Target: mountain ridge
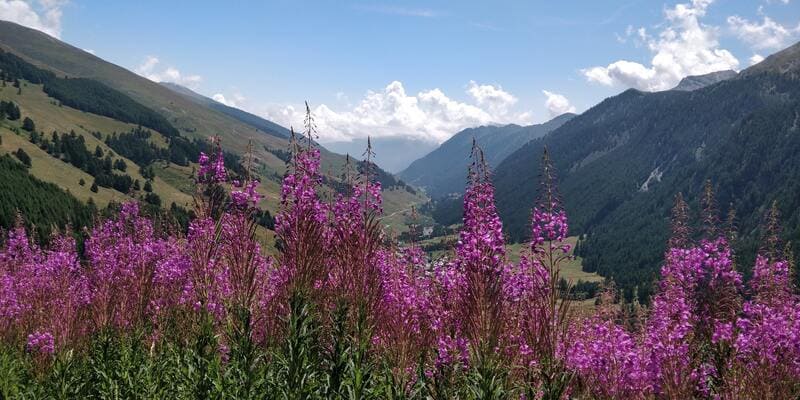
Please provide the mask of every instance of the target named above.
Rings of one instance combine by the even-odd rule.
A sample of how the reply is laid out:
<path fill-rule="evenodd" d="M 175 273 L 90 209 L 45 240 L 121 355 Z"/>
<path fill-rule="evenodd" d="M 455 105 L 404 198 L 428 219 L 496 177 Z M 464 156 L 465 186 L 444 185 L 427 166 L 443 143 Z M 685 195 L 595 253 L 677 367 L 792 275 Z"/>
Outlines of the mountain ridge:
<path fill-rule="evenodd" d="M 252 151 L 254 171 L 262 177 L 261 189 L 273 208 L 280 192 L 280 180 L 284 173 L 289 143 L 285 128 L 256 116 L 210 100 L 204 101 L 173 90 L 44 33 L 7 21 L 0 21 L 0 48 L 39 68 L 52 72 L 61 78 L 80 78 L 98 82 L 122 93 L 160 114 L 188 140 L 205 140 L 211 136 L 219 135 L 226 150 L 239 155 Z M 322 155 L 321 170 L 327 183 L 338 179 L 338 172 L 345 166 L 345 157 L 320 147 Z M 385 194 L 388 213 L 407 208 L 409 204 L 422 201 L 418 194 L 388 189 Z M 188 185 L 186 174 L 192 171 L 183 171 L 170 179 L 178 179 L 175 184 L 181 187 Z M 89 142 L 97 140 L 78 125 L 69 125 Z M 46 114 L 39 114 L 38 122 L 53 125 Z M 47 107 L 46 101 L 40 106 Z"/>
<path fill-rule="evenodd" d="M 514 124 L 502 125 L 489 125 L 465 129 L 457 133 L 438 147 L 423 157 L 411 163 L 405 170 L 401 171 L 398 175 L 408 183 L 426 189 L 427 193 L 434 198 L 462 192 L 473 138 L 482 148 L 488 162 L 491 167 L 497 166 L 507 156 L 529 141 L 546 135 L 555 129 L 573 118 L 576 114 L 566 113 L 541 124 L 522 126 Z"/>
<path fill-rule="evenodd" d="M 198 93 L 184 86 L 169 82 L 159 82 L 159 84 L 194 101 L 227 115 L 241 122 L 252 126 L 268 134 L 287 140 L 290 136 L 290 131 L 284 127 L 273 122 L 239 108 L 230 106 Z"/>
<path fill-rule="evenodd" d="M 649 294 L 643 284 L 653 278 L 662 259 L 669 228 L 669 214 L 674 196 L 680 191 L 696 211 L 704 184 L 707 179 L 713 183 L 722 214 L 732 207 L 738 216 L 741 229 L 740 248 L 755 242 L 763 212 L 775 199 L 790 223 L 783 235 L 797 246 L 800 235 L 800 178 L 800 126 L 797 111 L 800 107 L 800 81 L 796 72 L 800 63 L 799 43 L 742 72 L 736 77 L 692 91 L 668 91 L 649 93 L 631 89 L 603 101 L 541 139 L 530 142 L 508 157 L 494 170 L 497 204 L 507 233 L 516 240 L 524 240 L 527 236 L 530 207 L 537 195 L 535 186 L 542 150 L 547 147 L 558 171 L 561 192 L 574 234 L 587 235 L 581 242 L 579 254 L 583 257 L 587 270 L 612 278 L 622 287 L 629 299 L 637 285 L 644 298 Z M 750 251 L 742 253 L 742 257 L 753 257 Z"/>
<path fill-rule="evenodd" d="M 730 70 L 722 70 L 700 75 L 695 75 L 684 77 L 678 84 L 678 85 L 670 90 L 687 91 L 692 91 L 726 80 L 734 78 L 738 75 L 736 71 Z"/>

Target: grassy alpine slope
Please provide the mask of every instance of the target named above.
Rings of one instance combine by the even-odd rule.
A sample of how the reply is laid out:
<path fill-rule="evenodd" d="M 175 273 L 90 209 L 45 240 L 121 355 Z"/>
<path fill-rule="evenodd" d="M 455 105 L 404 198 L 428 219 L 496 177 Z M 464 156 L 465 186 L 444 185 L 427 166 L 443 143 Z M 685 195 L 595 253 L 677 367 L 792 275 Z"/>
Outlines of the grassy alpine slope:
<path fill-rule="evenodd" d="M 284 151 L 289 147 L 285 128 L 238 110 L 218 107 L 212 100 L 165 87 L 45 34 L 7 21 L 0 21 L 0 49 L 10 52 L 37 67 L 54 73 L 59 77 L 82 77 L 98 81 L 131 97 L 134 101 L 146 105 L 160 114 L 185 137 L 203 139 L 219 134 L 228 151 L 241 155 L 249 151 L 253 153 L 254 171 L 262 177 L 261 193 L 268 199 L 277 199 L 279 194 L 279 182 L 285 171 L 285 161 L 276 155 L 276 151 Z M 75 110 L 65 106 L 59 106 L 57 101 L 42 92 L 41 87 L 28 83 L 19 99 L 14 98 L 16 92 L 8 88 L 0 96 L 18 102 L 37 124 L 37 129 L 49 135 L 52 130 L 63 132 L 75 131 L 85 138 L 89 151 L 99 144 L 105 151 L 108 147 L 86 133 L 97 131 L 106 134 L 129 131 L 132 126 L 112 119 Z M 169 206 L 173 201 L 180 205 L 188 204 L 187 194 L 191 194 L 191 169 L 168 163 L 155 163 L 154 191 L 162 198 L 162 205 Z M 79 171 L 65 172 L 58 176 L 48 176 L 44 167 L 49 161 L 33 169 L 34 173 L 76 193 L 81 200 L 91 197 L 88 188 L 76 187 L 70 180 L 80 175 Z M 407 209 L 411 203 L 423 203 L 424 195 L 387 190 L 387 210 L 393 212 Z M 322 165 L 324 171 L 338 171 L 344 166 L 345 157 L 322 149 Z M 95 199 L 104 203 L 113 199 L 116 194 L 104 193 Z M 141 179 L 135 166 L 127 172 L 133 179 Z M 167 143 L 162 135 L 154 135 L 154 140 L 163 144 Z M 265 208 L 275 213 L 274 202 L 265 204 Z M 398 229 L 403 229 L 402 223 L 395 221 Z M 136 165 L 126 159 L 129 165 Z"/>

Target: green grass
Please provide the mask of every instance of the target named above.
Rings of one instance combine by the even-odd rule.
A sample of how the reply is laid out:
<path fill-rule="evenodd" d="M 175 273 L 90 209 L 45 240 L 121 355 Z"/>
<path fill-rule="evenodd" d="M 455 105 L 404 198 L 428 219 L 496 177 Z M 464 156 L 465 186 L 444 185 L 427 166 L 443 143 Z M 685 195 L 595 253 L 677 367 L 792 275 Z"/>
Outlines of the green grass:
<path fill-rule="evenodd" d="M 599 275 L 595 273 L 584 272 L 582 269 L 582 258 L 578 257 L 575 257 L 562 263 L 562 266 L 560 275 L 565 279 L 574 283 L 578 281 L 597 282 L 602 282 L 603 278 Z M 506 246 L 509 261 L 518 262 L 521 254 L 527 248 L 527 244 L 514 244 Z M 567 238 L 565 242 L 572 246 L 571 255 L 577 241 L 577 237 L 573 236 Z"/>
<path fill-rule="evenodd" d="M 241 155 L 252 149 L 255 163 L 269 173 L 262 179 L 262 192 L 268 197 L 261 205 L 272 212 L 276 211 L 280 185 L 266 178 L 270 173 L 282 176 L 285 170 L 285 163 L 264 148 L 288 149 L 288 141 L 269 134 L 177 93 L 172 90 L 79 49 L 54 39 L 42 33 L 13 24 L 0 22 L 0 45 L 37 66 L 52 71 L 61 76 L 83 77 L 95 79 L 130 96 L 137 101 L 164 115 L 185 136 L 205 139 L 213 135 L 220 135 L 224 147 L 228 150 Z M 78 120 L 93 119 L 85 124 L 105 133 L 116 130 L 120 132 L 129 130 L 128 125 L 105 118 L 84 113 L 79 117 L 73 114 L 44 116 L 34 109 L 39 105 L 44 106 L 52 102 L 42 93 L 36 104 L 28 106 L 34 115 L 39 115 L 40 119 L 34 118 L 37 124 L 41 118 L 47 133 L 53 128 L 62 129 L 79 124 Z M 389 191 L 383 195 L 388 215 L 409 206 L 422 200 L 416 196 L 409 196 L 398 191 Z M 322 149 L 321 172 L 336 177 L 345 164 L 345 156 Z M 174 201 L 179 204 L 186 200 L 183 196 L 171 193 L 159 194 L 164 204 Z M 389 219 L 389 225 L 397 229 L 403 229 L 403 222 L 399 219 Z M 180 183 L 171 181 L 177 192 L 187 193 Z M 302 127 L 294 126 L 296 131 L 302 131 Z M 3 96 L 12 94 L 10 89 Z M 27 96 L 25 87 L 22 95 Z M 159 175 L 168 182 L 169 178 Z"/>
<path fill-rule="evenodd" d="M 102 132 L 107 135 L 113 132 L 127 132 L 137 125 L 125 123 L 106 117 L 84 112 L 65 106 L 58 106 L 58 101 L 47 96 L 42 89 L 42 85 L 36 85 L 23 81 L 22 95 L 17 95 L 17 89 L 10 86 L 0 89 L 0 100 L 9 100 L 18 104 L 23 118 L 27 116 L 33 119 L 36 124 L 37 130 L 43 132 L 48 137 L 53 131 L 66 132 L 73 130 L 77 133 L 89 133 L 89 130 Z"/>
<path fill-rule="evenodd" d="M 573 283 L 580 281 L 593 282 L 601 282 L 605 279 L 598 274 L 586 272 L 582 270 L 582 257 L 576 257 L 562 262 L 560 273 L 561 277 Z M 520 254 L 527 249 L 528 243 L 519 243 L 506 245 L 507 259 L 515 263 L 519 262 Z M 457 235 L 450 235 L 450 236 L 427 239 L 419 243 L 422 245 L 433 244 L 443 239 L 453 241 L 457 240 Z M 452 255 L 452 249 L 433 251 L 431 257 L 435 259 Z M 573 250 L 578 237 L 573 236 L 566 239 L 566 243 L 570 244 Z M 569 254 L 572 255 L 572 250 Z"/>
<path fill-rule="evenodd" d="M 396 188 L 383 191 L 383 203 L 384 213 L 381 221 L 384 227 L 398 234 L 408 230 L 407 222 L 410 217 L 412 206 L 419 206 L 429 200 L 421 191 L 417 191 L 417 193 L 413 194 L 401 188 Z"/>
<path fill-rule="evenodd" d="M 132 199 L 112 189 L 100 187 L 97 193 L 90 192 L 90 187 L 94 178 L 86 173 L 68 164 L 53 157 L 35 145 L 29 142 L 27 135 L 18 135 L 6 128 L 0 128 L 0 136 L 2 136 L 2 145 L 0 145 L 0 153 L 9 153 L 14 152 L 21 148 L 31 157 L 32 163 L 30 173 L 43 181 L 53 183 L 70 193 L 80 200 L 85 202 L 92 198 L 99 207 L 104 207 L 111 201 L 119 202 Z M 80 179 L 84 179 L 85 185 L 81 186 L 79 183 Z"/>
<path fill-rule="evenodd" d="M 104 142 L 90 133 L 100 131 L 104 136 L 114 132 L 127 132 L 137 125 L 124 123 L 105 117 L 80 111 L 66 106 L 59 106 L 57 101 L 47 96 L 40 85 L 24 83 L 21 96 L 12 87 L 0 88 L 0 100 L 10 100 L 19 105 L 22 116 L 33 119 L 42 136 L 49 139 L 53 130 L 61 133 L 73 131 L 84 138 L 87 150 L 92 151 L 97 145 L 106 153 L 111 152 L 115 154 Z M 119 202 L 132 199 L 132 197 L 108 188 L 99 188 L 98 194 L 89 191 L 94 178 L 68 163 L 58 160 L 28 141 L 29 136 L 27 132 L 21 130 L 19 136 L 10 131 L 9 127 L 19 126 L 18 121 L 3 121 L 4 142 L 2 148 L 3 152 L 12 152 L 21 147 L 32 157 L 31 173 L 44 181 L 53 183 L 68 191 L 84 202 L 91 198 L 102 208 L 111 201 Z M 163 205 L 168 206 L 173 202 L 179 205 L 186 206 L 191 204 L 191 196 L 180 189 L 191 183 L 191 179 L 173 179 L 170 183 L 158 176 L 153 182 L 153 191 L 161 197 Z M 139 172 L 138 166 L 131 160 L 115 155 L 114 159 L 123 159 L 128 166 L 126 174 L 139 181 L 143 185 L 145 180 Z M 86 182 L 84 186 L 79 185 L 80 178 Z"/>

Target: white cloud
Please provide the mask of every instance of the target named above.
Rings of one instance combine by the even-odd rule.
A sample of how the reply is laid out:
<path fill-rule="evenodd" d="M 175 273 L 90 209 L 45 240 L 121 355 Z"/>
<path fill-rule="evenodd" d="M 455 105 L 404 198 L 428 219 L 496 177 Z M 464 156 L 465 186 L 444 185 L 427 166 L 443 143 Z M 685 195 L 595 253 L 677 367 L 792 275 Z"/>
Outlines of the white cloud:
<path fill-rule="evenodd" d="M 542 90 L 543 93 L 547 98 L 545 102 L 545 106 L 547 109 L 551 118 L 558 116 L 565 113 L 573 113 L 576 111 L 575 107 L 571 105 L 569 101 L 565 96 L 545 90 Z"/>
<path fill-rule="evenodd" d="M 760 50 L 769 49 L 782 49 L 790 44 L 800 36 L 800 24 L 793 28 L 784 26 L 764 15 L 761 23 L 754 21 L 752 22 L 744 18 L 735 15 L 727 18 L 727 22 L 731 30 L 743 41 L 749 45 L 754 49 Z"/>
<path fill-rule="evenodd" d="M 226 105 L 232 107 L 238 108 L 242 108 L 247 99 L 239 93 L 235 93 L 227 97 L 221 93 L 217 93 L 212 96 L 212 99 L 218 102 Z"/>
<path fill-rule="evenodd" d="M 187 75 L 182 73 L 177 69 L 171 66 L 165 68 L 159 69 L 160 60 L 156 56 L 148 55 L 140 66 L 135 69 L 136 73 L 149 79 L 156 82 L 169 82 L 182 85 L 196 90 L 203 78 L 197 74 Z"/>
<path fill-rule="evenodd" d="M 765 57 L 759 54 L 755 54 L 749 58 L 749 63 L 751 66 L 756 64 L 759 63 L 765 59 Z"/>
<path fill-rule="evenodd" d="M 229 101 L 227 101 L 223 94 L 219 93 L 212 95 L 212 99 L 218 102 L 226 105 L 233 106 Z"/>
<path fill-rule="evenodd" d="M 717 40 L 717 29 L 700 22 L 713 0 L 692 0 L 691 3 L 682 3 L 665 10 L 665 26 L 656 38 L 651 36 L 642 28 L 636 30 L 637 37 L 644 42 L 653 55 L 649 66 L 633 61 L 620 60 L 605 66 L 598 66 L 587 68 L 581 71 L 587 80 L 604 85 L 619 85 L 649 91 L 665 90 L 674 87 L 684 76 L 704 74 L 720 70 L 737 69 L 740 63 L 730 51 L 721 48 Z M 630 35 L 635 31 L 629 28 Z"/>
<path fill-rule="evenodd" d="M 465 128 L 494 123 L 512 123 L 531 124 L 531 113 L 514 113 L 510 108 L 517 100 L 514 96 L 498 87 L 469 82 L 466 93 L 475 100 L 475 105 L 452 99 L 439 89 L 426 90 L 413 95 L 407 94 L 401 81 L 393 81 L 381 91 L 370 91 L 353 107 L 344 111 L 335 111 L 323 103 L 313 109 L 321 142 L 346 141 L 368 136 L 377 137 L 403 137 L 437 143 L 441 143 L 457 132 Z M 283 106 L 269 106 L 261 110 L 260 114 L 280 124 L 302 129 L 303 119 L 303 107 Z"/>
<path fill-rule="evenodd" d="M 471 80 L 468 85 L 467 93 L 476 101 L 478 105 L 487 108 L 490 114 L 505 119 L 511 107 L 517 103 L 518 99 L 510 93 L 503 90 L 501 86 L 485 85 L 480 85 Z"/>
<path fill-rule="evenodd" d="M 10 21 L 41 31 L 57 38 L 60 38 L 62 27 L 61 28 L 62 8 L 67 2 L 63 0 L 40 0 L 36 1 L 26 0 L 0 0 L 0 20 L 5 20 Z"/>

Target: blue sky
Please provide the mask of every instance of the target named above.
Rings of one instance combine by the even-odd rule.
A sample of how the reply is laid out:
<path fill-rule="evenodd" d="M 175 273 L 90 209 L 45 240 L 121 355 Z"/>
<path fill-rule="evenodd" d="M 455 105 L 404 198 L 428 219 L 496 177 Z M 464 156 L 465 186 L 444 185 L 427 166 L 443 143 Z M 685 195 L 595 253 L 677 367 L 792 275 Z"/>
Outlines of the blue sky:
<path fill-rule="evenodd" d="M 731 68 L 740 70 L 750 65 L 752 57 L 766 56 L 800 39 L 800 0 L 687 0 L 667 2 L 638 0 L 602 1 L 498 1 L 416 2 L 280 1 L 258 2 L 151 1 L 119 2 L 79 0 L 0 0 L 0 19 L 9 19 L 58 35 L 60 39 L 155 80 L 171 80 L 283 124 L 298 124 L 302 101 L 308 100 L 319 116 L 321 141 L 341 141 L 366 136 L 405 137 L 439 143 L 463 127 L 491 123 L 540 123 L 564 111 L 581 111 L 629 87 L 656 91 L 671 87 L 684 75 Z"/>

